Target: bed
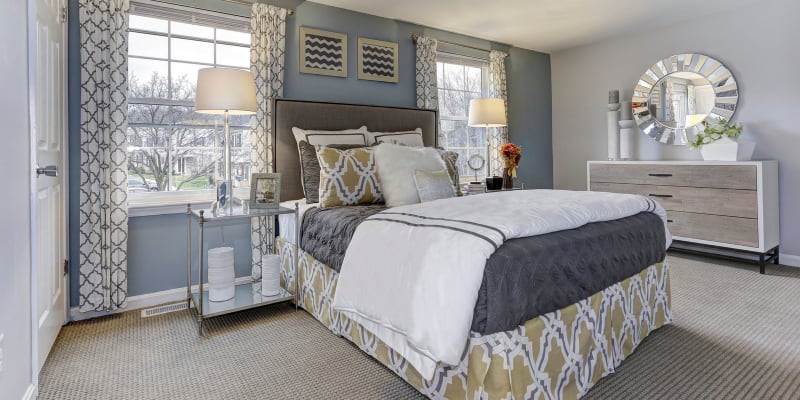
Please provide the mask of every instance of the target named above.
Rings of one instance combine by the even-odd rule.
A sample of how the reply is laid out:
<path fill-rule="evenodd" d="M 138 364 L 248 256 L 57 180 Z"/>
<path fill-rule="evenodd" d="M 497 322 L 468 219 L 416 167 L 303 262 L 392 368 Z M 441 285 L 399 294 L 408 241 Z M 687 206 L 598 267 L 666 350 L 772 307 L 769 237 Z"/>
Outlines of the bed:
<path fill-rule="evenodd" d="M 299 305 L 335 333 L 346 338 L 430 398 L 464 399 L 483 398 L 536 398 L 575 399 L 586 393 L 599 379 L 613 373 L 651 331 L 671 322 L 669 278 L 663 223 L 654 213 L 641 212 L 622 218 L 589 223 L 569 229 L 504 240 L 484 265 L 476 300 L 470 306 L 471 321 L 458 362 L 436 364 L 433 370 L 421 373 L 414 362 L 376 336 L 374 327 L 369 329 L 334 306 L 342 265 L 358 227 L 369 220 L 392 211 L 378 205 L 343 207 L 322 209 L 302 204 L 302 219 L 299 228 L 290 217 L 281 219 L 276 249 L 283 265 L 282 281 L 286 288 L 294 288 L 298 279 Z M 281 200 L 290 201 L 303 197 L 296 141 L 291 133 L 291 127 L 337 130 L 363 125 L 382 131 L 403 131 L 422 127 L 425 145 L 437 145 L 436 111 L 286 100 L 277 100 L 274 105 L 273 159 L 275 171 L 282 174 Z M 453 201 L 473 201 L 473 207 L 491 200 L 488 194 Z M 525 193 L 540 201 L 551 193 Z M 300 247 L 295 243 L 295 229 L 300 229 Z M 293 264 L 298 251 L 298 265 Z"/>

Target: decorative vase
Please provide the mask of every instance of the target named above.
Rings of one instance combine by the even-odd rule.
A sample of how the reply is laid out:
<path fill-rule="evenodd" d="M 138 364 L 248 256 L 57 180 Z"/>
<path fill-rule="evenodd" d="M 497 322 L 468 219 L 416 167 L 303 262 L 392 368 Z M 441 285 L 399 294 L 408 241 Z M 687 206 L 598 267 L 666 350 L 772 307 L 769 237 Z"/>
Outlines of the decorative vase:
<path fill-rule="evenodd" d="M 619 158 L 620 144 L 620 133 L 619 129 L 620 113 L 620 95 L 619 90 L 610 90 L 608 98 L 607 130 L 608 152 L 608 160 L 616 160 Z"/>
<path fill-rule="evenodd" d="M 707 161 L 750 161 L 752 156 L 756 143 L 742 140 L 734 139 L 724 136 L 724 137 L 709 144 L 702 145 L 700 149 L 703 159 Z"/>
<path fill-rule="evenodd" d="M 510 173 L 509 168 L 505 167 L 503 170 L 503 181 L 502 188 L 505 189 L 512 189 L 513 187 L 513 178 Z"/>
<path fill-rule="evenodd" d="M 609 104 L 609 110 L 607 113 L 607 125 L 608 159 L 612 161 L 619 159 L 620 143 L 619 128 L 620 114 L 619 109 L 621 104 L 618 103 L 614 104 Z"/>
<path fill-rule="evenodd" d="M 619 155 L 620 159 L 625 161 L 633 159 L 634 143 L 634 121 L 629 119 L 624 119 L 619 121 L 620 131 L 620 140 Z"/>

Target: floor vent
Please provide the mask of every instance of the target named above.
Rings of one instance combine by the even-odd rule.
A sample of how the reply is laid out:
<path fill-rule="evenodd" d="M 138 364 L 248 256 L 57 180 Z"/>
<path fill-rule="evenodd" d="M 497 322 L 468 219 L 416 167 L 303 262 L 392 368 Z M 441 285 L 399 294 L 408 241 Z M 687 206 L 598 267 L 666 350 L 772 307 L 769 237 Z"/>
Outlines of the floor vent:
<path fill-rule="evenodd" d="M 187 309 L 187 301 L 165 305 L 142 310 L 141 315 L 142 318 L 155 316 Z"/>

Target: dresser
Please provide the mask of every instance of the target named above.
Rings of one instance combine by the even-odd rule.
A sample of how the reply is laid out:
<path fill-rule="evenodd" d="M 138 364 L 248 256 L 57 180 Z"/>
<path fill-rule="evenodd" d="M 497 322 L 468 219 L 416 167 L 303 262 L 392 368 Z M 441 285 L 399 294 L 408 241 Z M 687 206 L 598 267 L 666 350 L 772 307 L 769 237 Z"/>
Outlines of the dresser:
<path fill-rule="evenodd" d="M 676 243 L 685 242 L 712 248 L 722 248 L 757 255 L 763 274 L 766 263 L 779 261 L 778 161 L 719 162 L 687 161 L 589 161 L 587 165 L 588 190 L 596 191 L 645 195 L 657 201 L 667 210 L 669 229 Z"/>

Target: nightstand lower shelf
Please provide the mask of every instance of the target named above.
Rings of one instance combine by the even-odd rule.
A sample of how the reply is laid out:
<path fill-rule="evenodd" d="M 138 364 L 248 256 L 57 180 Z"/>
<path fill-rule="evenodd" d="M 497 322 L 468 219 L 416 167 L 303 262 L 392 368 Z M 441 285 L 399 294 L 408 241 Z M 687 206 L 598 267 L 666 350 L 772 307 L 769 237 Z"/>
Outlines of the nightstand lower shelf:
<path fill-rule="evenodd" d="M 206 265 L 208 256 L 205 235 L 206 225 L 214 224 L 224 230 L 224 225 L 230 220 L 251 220 L 258 217 L 260 227 L 264 227 L 267 237 L 264 243 L 267 247 L 266 254 L 275 254 L 274 242 L 275 224 L 278 215 L 285 214 L 294 214 L 298 226 L 297 220 L 299 204 L 296 203 L 294 209 L 283 207 L 275 209 L 235 210 L 234 214 L 224 214 L 209 212 L 205 210 L 192 210 L 191 206 L 187 205 L 187 262 L 186 273 L 187 307 L 195 309 L 195 314 L 198 325 L 198 332 L 202 337 L 205 319 L 211 318 L 226 314 L 288 301 L 294 301 L 297 310 L 297 302 L 295 296 L 285 288 L 281 288 L 278 294 L 271 296 L 261 296 L 261 281 L 242 283 L 234 286 L 234 296 L 230 299 L 218 302 L 210 301 L 205 280 L 207 271 Z M 197 263 L 192 263 L 193 221 L 198 224 L 197 250 Z M 192 267 L 196 264 L 197 270 L 199 292 L 192 292 Z M 297 280 L 294 281 L 295 292 L 298 291 Z M 299 262 L 295 253 L 294 264 Z M 252 250 L 248 243 L 248 251 Z M 295 237 L 298 242 L 300 237 Z"/>
<path fill-rule="evenodd" d="M 294 299 L 293 295 L 283 288 L 279 294 L 272 296 L 262 296 L 260 292 L 261 286 L 261 282 L 246 283 L 235 285 L 235 293 L 234 297 L 226 301 L 216 302 L 210 301 L 207 292 L 204 293 L 202 306 L 203 314 L 200 318 L 205 319 L 267 305 L 281 302 L 290 301 Z M 196 312 L 198 312 L 199 297 L 199 293 L 192 293 L 192 299 Z"/>

